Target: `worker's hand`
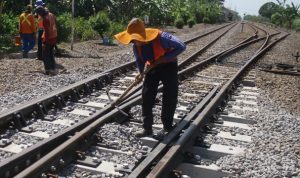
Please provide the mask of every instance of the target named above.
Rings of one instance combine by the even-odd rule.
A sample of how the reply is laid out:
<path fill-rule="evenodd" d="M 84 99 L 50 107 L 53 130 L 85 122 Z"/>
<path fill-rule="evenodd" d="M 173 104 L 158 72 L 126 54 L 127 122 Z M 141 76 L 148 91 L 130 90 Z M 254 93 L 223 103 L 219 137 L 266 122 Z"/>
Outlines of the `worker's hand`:
<path fill-rule="evenodd" d="M 162 57 L 161 57 L 157 59 L 152 61 L 153 62 L 151 62 L 149 67 L 152 68 L 153 68 L 162 63 L 164 63 L 164 61 Z"/>

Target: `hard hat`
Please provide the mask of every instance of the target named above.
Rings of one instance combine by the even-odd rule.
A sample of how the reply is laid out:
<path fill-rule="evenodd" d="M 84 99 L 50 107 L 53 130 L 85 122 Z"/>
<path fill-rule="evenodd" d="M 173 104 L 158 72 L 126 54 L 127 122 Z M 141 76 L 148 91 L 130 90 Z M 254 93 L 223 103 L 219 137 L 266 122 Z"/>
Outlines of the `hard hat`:
<path fill-rule="evenodd" d="M 42 0 L 37 0 L 35 3 L 35 7 L 42 6 L 46 5 L 45 4 Z"/>

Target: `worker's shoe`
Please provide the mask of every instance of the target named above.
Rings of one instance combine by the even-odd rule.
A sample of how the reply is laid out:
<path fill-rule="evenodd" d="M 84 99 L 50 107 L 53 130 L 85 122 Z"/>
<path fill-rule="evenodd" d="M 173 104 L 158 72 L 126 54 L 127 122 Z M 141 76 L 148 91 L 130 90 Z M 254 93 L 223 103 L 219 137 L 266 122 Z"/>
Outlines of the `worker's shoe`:
<path fill-rule="evenodd" d="M 153 135 L 153 131 L 152 130 L 148 130 L 142 129 L 144 130 L 137 131 L 135 135 L 136 135 L 137 138 L 146 137 L 152 136 Z"/>
<path fill-rule="evenodd" d="M 47 75 L 54 76 L 58 74 L 58 72 L 55 68 L 54 70 L 46 70 L 45 73 Z"/>
<path fill-rule="evenodd" d="M 169 132 L 164 129 L 162 129 L 159 131 L 154 135 L 153 134 L 153 138 L 157 140 L 161 140 L 164 139 L 164 138 Z"/>
<path fill-rule="evenodd" d="M 22 54 L 22 58 L 28 58 L 28 52 L 23 52 Z"/>
<path fill-rule="evenodd" d="M 58 74 L 58 70 L 54 69 L 55 70 L 50 70 L 49 73 L 50 76 L 54 76 Z"/>
<path fill-rule="evenodd" d="M 175 125 L 174 125 L 170 128 L 166 129 L 162 129 L 159 131 L 154 135 L 153 136 L 154 139 L 160 140 L 165 139 L 163 138 L 177 126 Z"/>

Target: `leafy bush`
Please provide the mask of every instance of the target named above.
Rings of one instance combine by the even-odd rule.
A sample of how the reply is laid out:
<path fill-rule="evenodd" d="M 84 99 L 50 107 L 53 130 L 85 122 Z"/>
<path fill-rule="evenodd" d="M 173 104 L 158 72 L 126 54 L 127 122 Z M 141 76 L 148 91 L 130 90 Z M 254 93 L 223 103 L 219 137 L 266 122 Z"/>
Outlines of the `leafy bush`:
<path fill-rule="evenodd" d="M 190 19 L 189 19 L 187 23 L 188 23 L 189 28 L 192 28 L 196 23 L 194 19 L 192 18 Z"/>
<path fill-rule="evenodd" d="M 292 25 L 293 29 L 297 30 L 295 31 L 300 31 L 300 18 L 298 18 L 294 20 Z"/>
<path fill-rule="evenodd" d="M 280 13 L 277 12 L 271 16 L 271 22 L 277 25 L 281 25 L 282 22 Z"/>
<path fill-rule="evenodd" d="M 184 22 L 184 24 L 187 24 L 188 18 L 189 20 L 189 16 L 188 12 L 184 11 L 182 12 L 181 12 L 179 16 L 180 16 L 181 20 L 182 18 Z"/>
<path fill-rule="evenodd" d="M 14 47 L 14 41 L 13 43 L 14 37 L 17 33 L 18 35 L 18 24 L 19 20 L 18 17 L 10 15 L 11 14 L 0 14 L 0 53 L 7 51 Z"/>
<path fill-rule="evenodd" d="M 97 32 L 95 32 L 91 25 L 88 23 L 85 22 L 87 21 L 86 19 L 82 17 L 77 17 L 75 21 L 75 28 L 74 30 L 75 34 L 75 38 L 82 41 L 87 40 L 95 39 L 94 38 L 96 35 L 97 37 Z"/>
<path fill-rule="evenodd" d="M 57 21 L 58 35 L 58 42 L 66 41 L 70 41 L 69 40 L 71 36 L 72 26 L 72 17 L 70 13 L 65 13 L 57 17 Z"/>
<path fill-rule="evenodd" d="M 126 27 L 120 23 L 112 22 L 111 22 L 109 31 L 105 34 L 109 37 L 112 37 L 112 39 L 114 35 L 122 31 L 124 31 L 124 30 Z"/>
<path fill-rule="evenodd" d="M 208 17 L 204 17 L 203 19 L 203 23 L 210 23 L 210 19 Z"/>
<path fill-rule="evenodd" d="M 0 14 L 0 33 L 3 34 L 14 34 L 18 33 L 18 24 L 19 20 L 18 17 L 10 15 L 11 14 Z"/>
<path fill-rule="evenodd" d="M 217 3 L 213 3 L 213 1 L 208 1 L 208 3 L 202 3 L 199 7 L 199 11 L 202 15 L 203 18 L 203 23 L 213 23 L 219 21 L 222 14 L 222 9 Z M 205 18 L 206 21 L 204 21 Z"/>
<path fill-rule="evenodd" d="M 181 18 L 177 18 L 175 21 L 175 25 L 178 29 L 182 29 L 184 25 L 184 20 Z"/>
<path fill-rule="evenodd" d="M 99 33 L 102 39 L 103 39 L 104 35 L 104 33 L 108 31 L 110 28 L 110 19 L 108 17 L 107 13 L 103 11 L 102 11 L 98 13 L 94 16 L 91 16 L 89 20 L 89 23 L 95 31 Z"/>
<path fill-rule="evenodd" d="M 98 36 L 99 36 L 96 31 L 94 31 L 91 27 L 86 29 L 85 29 L 82 34 L 81 36 L 81 40 L 84 41 L 94 39 Z"/>
<path fill-rule="evenodd" d="M 203 20 L 201 12 L 197 11 L 195 13 L 195 19 L 197 23 L 202 23 L 202 19 Z"/>

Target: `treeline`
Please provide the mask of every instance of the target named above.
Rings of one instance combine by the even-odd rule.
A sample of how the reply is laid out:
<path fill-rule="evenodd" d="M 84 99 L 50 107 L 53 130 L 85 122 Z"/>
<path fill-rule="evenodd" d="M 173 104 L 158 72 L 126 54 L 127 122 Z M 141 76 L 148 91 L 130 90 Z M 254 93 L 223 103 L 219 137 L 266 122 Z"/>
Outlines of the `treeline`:
<path fill-rule="evenodd" d="M 266 3 L 260 7 L 259 12 L 259 16 L 255 16 L 247 15 L 243 19 L 258 22 L 266 22 L 275 24 L 277 26 L 284 27 L 290 29 L 294 29 L 298 31 L 300 31 L 300 12 L 299 10 L 300 6 L 299 4 L 297 5 L 292 2 L 291 5 L 287 4 L 286 5 L 286 0 L 277 0 L 277 4 L 273 2 L 270 2 Z"/>
<path fill-rule="evenodd" d="M 75 4 L 75 38 L 78 40 L 88 40 L 100 36 L 103 38 L 105 36 L 109 37 L 125 28 L 127 23 L 134 17 L 138 17 L 142 18 L 148 14 L 150 26 L 175 25 L 176 27 L 181 28 L 185 25 L 191 27 L 197 23 L 215 23 L 238 19 L 237 13 L 226 9 L 223 6 L 223 0 L 74 0 Z M 0 30 L 1 34 L 0 41 L 0 50 L 12 44 L 12 37 L 18 33 L 18 16 L 23 12 L 24 8 L 31 1 L 27 0 L 0 0 Z M 44 0 L 49 10 L 57 16 L 59 32 L 59 41 L 68 41 L 70 37 L 72 25 L 72 0 Z M 36 2 L 33 0 L 33 4 Z"/>

